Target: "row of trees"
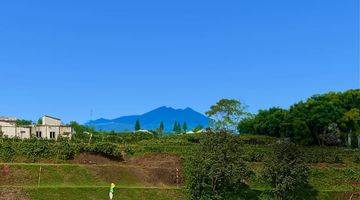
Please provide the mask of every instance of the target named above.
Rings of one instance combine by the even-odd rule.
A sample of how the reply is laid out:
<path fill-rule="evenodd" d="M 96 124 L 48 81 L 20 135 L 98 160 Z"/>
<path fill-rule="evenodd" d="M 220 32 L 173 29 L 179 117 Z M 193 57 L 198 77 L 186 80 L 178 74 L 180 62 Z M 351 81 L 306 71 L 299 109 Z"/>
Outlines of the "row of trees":
<path fill-rule="evenodd" d="M 185 121 L 182 125 L 179 122 L 175 121 L 173 127 L 173 132 L 178 134 L 187 132 L 188 129 L 187 124 Z M 165 127 L 163 121 L 161 121 L 159 126 L 155 131 L 159 133 L 164 133 L 165 129 Z M 141 130 L 141 125 L 139 120 L 136 120 L 134 129 L 137 131 Z"/>
<path fill-rule="evenodd" d="M 349 90 L 344 92 L 332 92 L 321 95 L 317 95 L 310 97 L 307 101 L 302 101 L 293 105 L 289 109 L 275 108 L 271 108 L 267 110 L 261 110 L 255 115 L 251 115 L 240 122 L 237 130 L 241 133 L 249 133 L 266 135 L 278 137 L 285 137 L 289 138 L 294 142 L 305 145 L 347 145 L 358 146 L 358 136 L 360 136 L 360 90 Z"/>
<path fill-rule="evenodd" d="M 206 114 L 213 120 L 211 126 L 213 130 L 225 130 L 233 132 L 237 131 L 241 134 L 245 133 L 267 135 L 275 137 L 283 137 L 290 138 L 293 142 L 304 145 L 325 145 L 330 146 L 345 145 L 358 146 L 360 142 L 360 90 L 349 90 L 344 92 L 332 92 L 320 95 L 315 95 L 306 100 L 292 105 L 289 109 L 285 109 L 276 107 L 265 110 L 261 110 L 255 115 L 248 113 L 245 106 L 239 101 L 232 99 L 222 99 L 210 108 Z"/>

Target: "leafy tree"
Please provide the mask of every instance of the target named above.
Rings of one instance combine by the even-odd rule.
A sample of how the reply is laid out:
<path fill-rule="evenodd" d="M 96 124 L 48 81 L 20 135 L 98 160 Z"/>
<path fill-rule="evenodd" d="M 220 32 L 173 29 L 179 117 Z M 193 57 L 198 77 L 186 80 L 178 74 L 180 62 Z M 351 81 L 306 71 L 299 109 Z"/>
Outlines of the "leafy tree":
<path fill-rule="evenodd" d="M 214 120 L 212 123 L 212 128 L 216 130 L 218 130 L 223 129 L 221 130 L 235 131 L 238 124 L 239 124 L 240 120 L 249 115 L 249 114 L 246 110 L 246 106 L 241 103 L 240 101 L 233 99 L 221 99 L 221 100 L 211 107 L 209 111 L 206 112 L 206 115 Z"/>
<path fill-rule="evenodd" d="M 250 129 L 251 129 L 255 130 L 253 132 L 258 134 L 274 136 L 275 137 L 287 137 L 288 135 L 288 128 L 287 117 L 288 113 L 286 110 L 279 108 L 271 108 L 268 110 L 260 110 L 256 116 L 250 116 L 246 118 L 239 123 L 238 128 L 239 133 L 243 133 Z"/>
<path fill-rule="evenodd" d="M 342 118 L 340 123 L 342 128 L 345 132 L 347 137 L 346 136 L 344 140 L 346 140 L 347 139 L 349 144 L 347 145 L 357 146 L 359 145 L 357 141 L 355 143 L 354 139 L 358 140 L 357 139 L 356 137 L 360 135 L 360 110 L 357 108 L 352 108 L 352 109 L 346 112 Z"/>
<path fill-rule="evenodd" d="M 182 126 L 182 128 L 183 132 L 187 132 L 188 126 L 187 128 L 187 123 L 185 121 Z"/>
<path fill-rule="evenodd" d="M 32 123 L 32 121 L 31 120 L 17 119 L 16 122 L 17 127 L 18 126 L 27 125 L 31 125 Z"/>
<path fill-rule="evenodd" d="M 135 125 L 135 131 L 137 131 L 141 129 L 141 127 L 139 119 L 137 119 Z"/>
<path fill-rule="evenodd" d="M 199 125 L 193 128 L 193 132 L 195 132 L 195 133 L 203 129 L 203 126 L 201 125 Z"/>
<path fill-rule="evenodd" d="M 260 110 L 256 115 L 247 117 L 240 122 L 237 129 L 241 133 L 246 133 L 268 135 L 278 137 L 287 137 L 292 141 L 304 145 L 330 145 L 334 146 L 345 145 L 350 137 L 353 143 L 357 140 L 356 138 L 360 133 L 358 126 L 358 119 L 360 107 L 360 90 L 350 90 L 343 92 L 331 92 L 320 95 L 314 95 L 305 101 L 301 101 L 293 105 L 287 110 L 279 108 L 271 108 L 267 110 Z"/>
<path fill-rule="evenodd" d="M 268 192 L 272 195 L 276 197 L 276 199 L 297 199 L 305 193 L 303 188 L 309 188 L 308 183 L 308 173 L 309 169 L 304 160 L 303 154 L 297 147 L 294 143 L 287 142 L 283 142 L 275 145 L 273 154 L 265 162 L 265 168 L 263 172 L 263 177 L 265 181 L 270 184 L 271 188 Z"/>
<path fill-rule="evenodd" d="M 73 134 L 74 139 L 87 140 L 89 139 L 89 135 L 86 134 L 86 132 L 91 133 L 93 133 L 97 132 L 92 127 L 86 126 L 80 124 L 75 121 L 71 121 L 70 124 L 70 125 L 75 132 L 74 136 Z"/>
<path fill-rule="evenodd" d="M 233 197 L 240 197 L 242 192 L 247 190 L 247 186 L 246 181 L 249 177 L 251 173 L 250 169 L 240 156 L 237 156 L 242 153 L 242 151 L 235 141 L 235 136 L 226 132 L 207 132 L 201 139 L 199 148 L 194 151 L 185 164 L 185 172 L 187 180 L 187 186 L 186 186 L 190 199 L 230 199 Z"/>
<path fill-rule="evenodd" d="M 37 122 L 38 125 L 41 125 L 42 123 L 42 118 L 39 118 Z"/>

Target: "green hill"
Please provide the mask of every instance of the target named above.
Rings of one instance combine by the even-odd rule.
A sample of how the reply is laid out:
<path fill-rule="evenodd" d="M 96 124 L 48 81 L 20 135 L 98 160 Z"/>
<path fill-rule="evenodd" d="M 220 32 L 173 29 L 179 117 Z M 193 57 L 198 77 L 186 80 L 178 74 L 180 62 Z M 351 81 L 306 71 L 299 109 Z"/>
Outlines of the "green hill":
<path fill-rule="evenodd" d="M 200 135 L 178 135 L 140 139 L 125 144 L 119 143 L 113 143 L 120 151 L 127 152 L 123 161 L 114 161 L 103 155 L 95 155 L 94 152 L 86 153 L 75 152 L 74 158 L 61 160 L 56 153 L 45 154 L 47 148 L 51 148 L 52 144 L 47 141 L 41 141 L 28 151 L 32 158 L 37 155 L 42 158 L 33 160 L 21 154 L 22 145 L 28 145 L 26 141 L 12 140 L 13 149 L 9 150 L 8 141 L 0 140 L 0 151 L 2 158 L 11 158 L 12 162 L 3 161 L 0 165 L 1 170 L 0 183 L 0 199 L 64 199 L 70 200 L 89 199 L 107 199 L 109 186 L 112 181 L 116 184 L 115 199 L 187 199 L 182 174 L 182 163 L 186 158 L 188 152 L 197 147 Z M 360 191 L 360 151 L 356 149 L 351 149 L 339 147 L 302 147 L 306 155 L 307 161 L 311 167 L 309 181 L 317 192 L 317 199 L 349 199 L 352 194 L 354 199 Z M 263 161 L 271 150 L 271 145 L 277 142 L 276 138 L 265 136 L 242 135 L 238 137 L 238 142 L 244 150 L 242 157 L 250 164 L 254 174 L 249 182 L 249 186 L 253 192 L 247 199 L 258 199 L 261 192 L 269 187 L 261 181 L 260 174 L 263 167 Z M 95 145 L 96 141 L 94 141 L 95 148 L 87 148 L 93 151 L 105 145 Z M 11 156 L 3 157 L 4 152 L 11 152 Z M 76 145 L 77 141 L 72 141 L 69 146 Z M 4 165 L 8 165 L 8 170 L 3 170 Z M 178 180 L 176 168 L 180 170 Z M 113 155 L 114 151 L 110 151 L 109 155 Z M 53 144 L 59 147 L 59 143 Z"/>

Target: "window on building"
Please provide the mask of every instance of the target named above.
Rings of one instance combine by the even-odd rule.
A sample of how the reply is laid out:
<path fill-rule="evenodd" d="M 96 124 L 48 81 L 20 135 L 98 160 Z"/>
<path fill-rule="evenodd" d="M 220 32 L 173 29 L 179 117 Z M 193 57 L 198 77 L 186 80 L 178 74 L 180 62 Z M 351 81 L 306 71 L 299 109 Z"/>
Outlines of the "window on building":
<path fill-rule="evenodd" d="M 51 139 L 55 138 L 55 132 L 50 132 L 50 137 Z"/>
<path fill-rule="evenodd" d="M 41 138 L 42 136 L 42 132 L 40 131 L 36 131 L 36 136 L 37 138 Z"/>

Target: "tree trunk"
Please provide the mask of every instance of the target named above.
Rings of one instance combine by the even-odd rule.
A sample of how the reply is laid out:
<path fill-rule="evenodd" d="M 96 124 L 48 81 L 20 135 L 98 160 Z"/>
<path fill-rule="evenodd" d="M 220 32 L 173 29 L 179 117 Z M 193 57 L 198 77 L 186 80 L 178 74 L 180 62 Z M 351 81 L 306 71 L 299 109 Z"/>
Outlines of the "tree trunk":
<path fill-rule="evenodd" d="M 348 134 L 348 146 L 351 147 L 351 134 Z"/>
<path fill-rule="evenodd" d="M 359 148 L 360 146 L 360 136 L 357 136 L 357 148 Z"/>

